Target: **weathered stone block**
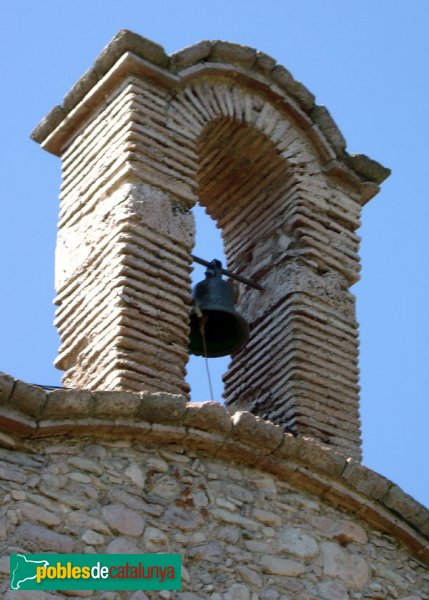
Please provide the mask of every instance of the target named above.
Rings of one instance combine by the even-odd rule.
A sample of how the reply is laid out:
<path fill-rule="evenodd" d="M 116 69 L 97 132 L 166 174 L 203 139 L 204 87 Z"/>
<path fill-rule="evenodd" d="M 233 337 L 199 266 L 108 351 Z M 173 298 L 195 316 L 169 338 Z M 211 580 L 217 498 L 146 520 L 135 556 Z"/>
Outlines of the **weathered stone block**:
<path fill-rule="evenodd" d="M 320 531 L 323 536 L 334 538 L 341 544 L 344 545 L 350 543 L 366 544 L 368 541 L 367 532 L 359 525 L 351 521 L 341 520 L 336 521 L 325 517 L 314 517 L 312 520 L 313 525 Z"/>
<path fill-rule="evenodd" d="M 321 496 L 327 493 L 331 489 L 332 485 L 328 479 L 324 476 L 318 475 L 312 468 L 298 467 L 291 475 L 291 482 L 298 487 L 307 491 L 308 492 L 317 496 Z"/>
<path fill-rule="evenodd" d="M 94 63 L 94 69 L 103 76 L 109 70 L 120 56 L 126 52 L 130 51 L 147 60 L 159 66 L 164 67 L 168 65 L 168 57 L 161 46 L 128 30 L 123 29 L 115 36 L 99 55 Z"/>
<path fill-rule="evenodd" d="M 187 555 L 190 558 L 196 560 L 202 560 L 217 564 L 223 563 L 224 559 L 224 553 L 220 545 L 215 542 L 210 542 L 210 543 L 198 546 L 192 547 L 188 550 Z"/>
<path fill-rule="evenodd" d="M 193 65 L 207 58 L 211 52 L 212 44 L 208 41 L 202 41 L 198 43 L 185 48 L 171 55 L 169 66 L 170 70 L 175 72 Z"/>
<path fill-rule="evenodd" d="M 37 506 L 27 502 L 23 502 L 18 505 L 18 507 L 22 516 L 31 521 L 35 521 L 49 527 L 58 526 L 61 522 L 59 516 L 49 511 Z"/>
<path fill-rule="evenodd" d="M 106 552 L 109 554 L 142 554 L 142 549 L 136 544 L 134 540 L 122 536 L 114 539 L 107 545 Z"/>
<path fill-rule="evenodd" d="M 282 524 L 282 520 L 280 516 L 270 511 L 255 508 L 253 511 L 254 518 L 264 524 L 271 527 L 278 527 Z"/>
<path fill-rule="evenodd" d="M 290 442 L 291 456 L 293 451 L 295 453 L 294 457 L 306 463 L 316 470 L 335 476 L 341 475 L 346 465 L 346 457 L 328 446 L 321 444 L 314 440 L 300 436 L 295 438 L 295 442 Z"/>
<path fill-rule="evenodd" d="M 11 396 L 15 381 L 12 377 L 4 373 L 0 372 L 0 404 L 5 404 Z"/>
<path fill-rule="evenodd" d="M 158 423 L 179 422 L 184 415 L 186 408 L 186 398 L 183 396 L 171 394 L 159 393 L 142 393 L 142 399 L 141 408 L 139 412 L 140 417 L 151 423 Z"/>
<path fill-rule="evenodd" d="M 26 479 L 25 475 L 17 469 L 0 466 L 0 480 L 9 481 L 19 483 L 24 483 Z"/>
<path fill-rule="evenodd" d="M 17 441 L 13 437 L 2 432 L 0 432 L 0 448 L 11 449 L 16 449 L 18 445 Z"/>
<path fill-rule="evenodd" d="M 2 518 L 0 518 L 0 540 L 5 540 L 7 536 L 7 529 L 6 520 Z"/>
<path fill-rule="evenodd" d="M 283 439 L 283 432 L 282 428 L 268 421 L 266 421 L 246 411 L 240 412 L 235 413 L 232 417 L 233 428 L 232 432 L 232 436 L 240 441 L 258 449 L 263 454 L 267 454 L 279 447 Z"/>
<path fill-rule="evenodd" d="M 299 451 L 300 444 L 296 436 L 288 432 L 285 432 L 281 444 L 272 453 L 273 457 L 278 457 L 284 459 L 296 459 L 297 454 Z"/>
<path fill-rule="evenodd" d="M 61 105 L 53 107 L 46 117 L 35 127 L 31 134 L 31 138 L 35 141 L 39 143 L 43 143 L 45 139 L 55 128 L 58 125 L 65 119 L 66 113 Z"/>
<path fill-rule="evenodd" d="M 164 532 L 157 528 L 153 527 L 146 527 L 143 537 L 143 544 L 145 548 L 148 552 L 158 553 L 162 552 L 165 553 L 169 551 L 169 541 L 167 536 Z"/>
<path fill-rule="evenodd" d="M 393 485 L 382 499 L 383 504 L 407 520 L 412 520 L 418 527 L 420 526 L 427 525 L 428 521 L 428 510 L 410 496 L 402 491 L 398 486 Z"/>
<path fill-rule="evenodd" d="M 130 509 L 123 505 L 117 504 L 114 504 L 103 507 L 102 511 L 103 517 L 111 529 L 117 533 L 127 536 L 138 537 L 143 533 L 145 523 L 141 516 L 137 512 Z"/>
<path fill-rule="evenodd" d="M 243 581 L 257 588 L 261 588 L 263 585 L 263 580 L 257 571 L 248 567 L 244 565 L 239 565 L 236 569 L 237 574 L 243 579 Z"/>
<path fill-rule="evenodd" d="M 33 419 L 18 413 L 16 413 L 7 407 L 2 407 L 0 404 L 0 428 L 14 435 L 21 437 L 28 437 L 36 432 L 37 425 Z"/>
<path fill-rule="evenodd" d="M 93 68 L 89 68 L 84 74 L 74 85 L 64 98 L 62 107 L 65 112 L 69 113 L 85 96 L 98 82 L 100 78 L 100 74 L 96 72 Z"/>
<path fill-rule="evenodd" d="M 312 110 L 311 115 L 335 150 L 338 156 L 342 156 L 345 150 L 346 144 L 345 140 L 326 107 L 322 106 L 315 106 Z"/>
<path fill-rule="evenodd" d="M 340 577 L 347 586 L 353 590 L 361 590 L 367 582 L 370 574 L 370 570 L 368 564 L 361 556 L 352 553 L 346 550 L 337 544 L 332 542 L 322 542 L 322 550 L 324 557 L 324 575 L 335 577 Z"/>
<path fill-rule="evenodd" d="M 101 475 L 103 471 L 101 467 L 95 461 L 79 457 L 71 457 L 67 459 L 67 463 L 71 466 L 78 469 L 97 475 Z"/>
<path fill-rule="evenodd" d="M 83 541 L 89 545 L 103 545 L 105 542 L 105 537 L 102 535 L 96 532 L 91 530 L 87 530 L 82 536 Z"/>
<path fill-rule="evenodd" d="M 40 415 L 47 398 L 47 393 L 43 388 L 22 382 L 23 381 L 17 381 L 10 399 L 9 405 L 16 411 L 34 418 L 36 418 Z"/>
<path fill-rule="evenodd" d="M 293 560 L 279 558 L 268 555 L 261 557 L 260 562 L 263 571 L 274 575 L 291 576 L 298 576 L 303 574 L 305 570 L 304 564 Z"/>
<path fill-rule="evenodd" d="M 233 583 L 230 588 L 224 595 L 224 600 L 250 600 L 251 596 L 250 595 L 250 590 L 245 586 L 241 584 Z"/>
<path fill-rule="evenodd" d="M 67 516 L 67 521 L 71 524 L 76 526 L 81 529 L 90 529 L 103 534 L 110 534 L 110 530 L 105 523 L 98 518 L 87 514 L 85 511 L 76 510 L 68 513 Z"/>
<path fill-rule="evenodd" d="M 83 418 L 91 415 L 93 399 L 90 392 L 86 392 L 82 390 L 60 389 L 48 393 L 47 398 L 40 415 L 43 420 L 48 420 L 56 418 Z"/>
<path fill-rule="evenodd" d="M 78 421 L 74 421 L 70 419 L 57 419 L 53 420 L 44 420 L 39 422 L 38 425 L 37 431 L 33 432 L 35 437 L 45 437 L 62 436 L 67 434 L 76 428 Z"/>
<path fill-rule="evenodd" d="M 251 531 L 254 531 L 258 529 L 258 524 L 251 520 L 239 514 L 220 508 L 217 508 L 212 511 L 212 515 L 217 519 L 223 522 L 228 523 L 234 525 L 238 525 L 243 527 Z"/>
<path fill-rule="evenodd" d="M 212 44 L 212 48 L 208 59 L 212 62 L 223 62 L 241 65 L 250 69 L 253 65 L 256 57 L 256 50 L 249 47 L 227 42 L 217 41 Z"/>
<path fill-rule="evenodd" d="M 264 74 L 269 74 L 273 70 L 276 65 L 276 60 L 263 52 L 258 51 L 256 54 L 256 60 L 254 66 L 256 70 L 261 72 Z"/>
<path fill-rule="evenodd" d="M 203 523 L 203 519 L 200 513 L 194 510 L 192 511 L 186 511 L 179 507 L 173 507 L 168 509 L 165 513 L 164 518 L 166 523 L 183 531 L 188 531 L 196 529 L 200 527 Z"/>
<path fill-rule="evenodd" d="M 73 553 L 75 546 L 74 540 L 70 537 L 56 532 L 38 525 L 23 524 L 18 526 L 15 531 L 17 537 L 25 547 L 30 540 L 32 545 L 38 548 L 39 551 L 70 554 Z"/>
<path fill-rule="evenodd" d="M 347 164 L 363 177 L 380 185 L 391 173 L 391 170 L 363 154 L 352 154 L 347 157 Z"/>
<path fill-rule="evenodd" d="M 167 439 L 169 444 L 174 444 L 179 443 L 186 439 L 186 431 L 184 427 L 180 425 L 176 426 L 173 424 L 163 424 L 155 423 L 151 425 L 150 430 L 147 435 L 147 439 L 154 443 L 164 443 Z"/>
<path fill-rule="evenodd" d="M 290 72 L 281 65 L 277 65 L 270 73 L 271 78 L 279 85 L 298 100 L 306 111 L 310 111 L 314 105 L 315 97 L 304 85 L 294 79 Z"/>
<path fill-rule="evenodd" d="M 317 555 L 319 551 L 319 546 L 314 538 L 298 528 L 284 527 L 277 531 L 279 549 L 300 558 L 311 558 Z"/>
<path fill-rule="evenodd" d="M 99 391 L 92 394 L 92 404 L 93 406 L 92 413 L 94 417 L 106 417 L 111 419 L 116 417 L 129 418 L 136 417 L 141 409 L 142 399 L 139 394 L 122 391 Z"/>
<path fill-rule="evenodd" d="M 205 452 L 209 452 L 215 454 L 221 449 L 225 441 L 225 434 L 215 434 L 197 429 L 187 428 L 187 441 L 192 448 Z"/>
<path fill-rule="evenodd" d="M 323 600 L 349 600 L 350 597 L 345 585 L 340 582 L 334 581 L 326 581 L 318 584 L 317 589 L 318 593 Z"/>
<path fill-rule="evenodd" d="M 225 408 L 225 406 L 213 401 L 206 402 L 195 402 L 187 404 L 186 411 L 184 418 L 184 426 L 211 432 L 215 432 L 228 433 L 232 427 L 232 422 L 231 417 Z"/>
<path fill-rule="evenodd" d="M 130 600 L 149 600 L 148 596 L 143 592 L 139 590 L 139 591 L 134 592 L 130 597 Z M 182 579 L 183 577 L 183 572 L 182 574 Z"/>
<path fill-rule="evenodd" d="M 362 493 L 366 496 L 380 501 L 386 494 L 388 490 L 393 484 L 386 478 L 371 471 L 357 462 L 348 460 L 342 475 L 342 478 L 357 491 Z"/>

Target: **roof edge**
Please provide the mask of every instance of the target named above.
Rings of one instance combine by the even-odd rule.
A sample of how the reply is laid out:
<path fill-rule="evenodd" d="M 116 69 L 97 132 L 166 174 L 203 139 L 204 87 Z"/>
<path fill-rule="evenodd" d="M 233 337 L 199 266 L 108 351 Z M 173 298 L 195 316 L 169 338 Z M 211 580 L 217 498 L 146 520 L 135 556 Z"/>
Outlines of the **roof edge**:
<path fill-rule="evenodd" d="M 207 453 L 213 457 L 238 463 L 265 471 L 288 480 L 294 485 L 357 516 L 382 531 L 389 532 L 406 546 L 414 555 L 429 566 L 429 511 L 392 482 L 357 462 L 322 444 L 311 438 L 285 433 L 281 427 L 245 411 L 231 414 L 225 406 L 215 402 L 187 403 L 183 396 L 164 393 L 105 391 L 93 391 L 70 389 L 57 389 L 52 391 L 14 379 L 0 372 L 0 447 L 11 450 L 33 452 L 32 441 L 63 436 L 128 436 L 147 443 L 164 444 L 166 439 L 171 443 Z"/>

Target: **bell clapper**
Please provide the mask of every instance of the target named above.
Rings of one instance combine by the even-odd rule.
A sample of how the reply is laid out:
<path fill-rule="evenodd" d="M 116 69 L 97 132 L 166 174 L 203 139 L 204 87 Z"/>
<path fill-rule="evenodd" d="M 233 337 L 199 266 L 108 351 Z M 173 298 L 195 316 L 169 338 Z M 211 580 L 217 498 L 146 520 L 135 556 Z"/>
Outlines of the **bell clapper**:
<path fill-rule="evenodd" d="M 198 304 L 195 304 L 194 309 L 196 316 L 201 320 L 203 318 L 203 314 Z"/>

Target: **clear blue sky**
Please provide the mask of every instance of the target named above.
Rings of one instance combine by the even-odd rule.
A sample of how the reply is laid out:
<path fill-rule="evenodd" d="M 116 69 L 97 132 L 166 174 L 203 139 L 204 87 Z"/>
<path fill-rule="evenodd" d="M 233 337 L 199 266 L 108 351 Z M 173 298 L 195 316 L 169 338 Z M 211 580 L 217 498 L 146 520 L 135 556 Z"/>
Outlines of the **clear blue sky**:
<path fill-rule="evenodd" d="M 362 414 L 365 464 L 396 482 L 422 503 L 429 505 L 428 449 L 429 393 L 428 242 L 429 204 L 427 198 L 429 81 L 429 3 L 424 0 L 294 1 L 219 0 L 213 4 L 192 0 L 90 0 L 1 0 L 0 7 L 1 138 L 0 217 L 0 369 L 29 382 L 58 385 L 60 375 L 52 366 L 58 343 L 52 323 L 54 253 L 61 163 L 28 139 L 31 130 L 92 63 L 99 52 L 120 28 L 129 28 L 163 45 L 170 53 L 203 39 L 223 39 L 249 45 L 266 52 L 283 64 L 316 95 L 317 102 L 327 106 L 347 140 L 349 152 L 365 153 L 393 169 L 392 177 L 383 185 L 382 192 L 363 210 L 362 281 L 355 286 L 361 334 Z M 193 361 L 190 376 L 195 401 L 209 398 L 202 361 Z M 199 229 L 207 243 L 200 243 L 196 253 L 208 258 L 219 255 L 219 237 L 200 224 Z M 215 395 L 220 399 L 221 387 L 218 381 Z"/>

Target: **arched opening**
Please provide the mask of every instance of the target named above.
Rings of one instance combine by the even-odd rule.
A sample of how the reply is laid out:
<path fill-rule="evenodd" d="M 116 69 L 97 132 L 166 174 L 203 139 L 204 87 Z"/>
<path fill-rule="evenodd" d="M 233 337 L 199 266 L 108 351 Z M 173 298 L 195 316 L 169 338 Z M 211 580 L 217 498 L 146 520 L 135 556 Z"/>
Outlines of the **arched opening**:
<path fill-rule="evenodd" d="M 197 177 L 199 201 L 213 220 L 205 215 L 200 207 L 195 208 L 197 243 L 194 253 L 210 260 L 215 257 L 222 259 L 222 241 L 215 223 L 220 227 L 225 248 L 225 266 L 234 272 L 253 278 L 259 268 L 264 273 L 274 267 L 278 257 L 284 253 L 285 248 L 278 238 L 287 235 L 279 232 L 289 206 L 287 193 L 290 185 L 286 163 L 274 145 L 263 133 L 248 124 L 222 117 L 206 125 L 201 134 L 198 143 L 199 167 Z M 229 387 L 226 391 L 226 399 L 231 396 L 231 388 L 237 398 L 243 391 L 258 394 L 266 387 L 267 375 L 270 368 L 270 358 L 263 365 L 257 357 L 261 350 L 262 337 L 260 332 L 250 340 L 249 345 L 235 355 L 228 371 L 223 377 Z M 251 328 L 259 324 L 263 315 L 257 307 L 261 305 L 259 293 L 242 284 L 235 284 L 239 309 L 248 321 Z M 191 387 L 193 400 L 207 399 L 208 382 L 203 359 L 191 357 L 188 367 L 188 381 Z M 214 399 L 219 400 L 222 394 L 221 374 L 225 372 L 230 359 L 226 357 L 222 359 L 210 359 L 210 369 L 215 386 Z M 204 268 L 194 269 L 194 283 L 204 278 Z M 266 384 L 257 382 L 259 370 Z"/>
<path fill-rule="evenodd" d="M 284 258 L 285 248 L 281 246 L 282 226 L 287 220 L 287 213 L 290 208 L 290 178 L 287 172 L 287 164 L 273 143 L 260 131 L 246 123 L 223 117 L 211 122 L 203 130 L 198 142 L 199 168 L 197 176 L 199 201 L 221 228 L 224 242 L 228 269 L 249 278 L 265 279 L 267 273 L 275 271 L 277 260 Z M 269 397 L 271 385 L 276 382 L 272 372 L 278 350 L 276 344 L 267 345 L 265 332 L 271 325 L 272 319 L 264 314 L 270 303 L 266 303 L 268 292 L 262 301 L 261 293 L 240 283 L 237 288 L 237 307 L 249 323 L 251 334 L 249 343 L 234 356 L 224 377 L 225 387 L 225 398 L 228 403 L 238 401 L 245 409 L 252 400 Z M 271 330 L 272 339 L 276 337 Z"/>
<path fill-rule="evenodd" d="M 225 245 L 225 251 L 229 269 L 240 272 L 253 270 L 256 265 L 254 259 L 261 247 L 262 240 L 271 239 L 270 231 L 284 222 L 284 213 L 287 206 L 285 199 L 285 186 L 289 183 L 287 175 L 287 164 L 273 143 L 259 130 L 245 123 L 222 117 L 210 123 L 203 129 L 198 142 L 199 166 L 197 176 L 199 200 L 221 229 Z"/>
<path fill-rule="evenodd" d="M 196 204 L 193 209 L 196 231 L 195 244 L 193 254 L 209 261 L 215 258 L 226 264 L 221 232 L 202 206 Z M 210 392 L 204 357 L 190 355 L 187 367 L 187 383 L 189 384 L 191 401 L 204 401 L 210 399 Z M 210 374 L 213 391 L 213 399 L 220 402 L 223 396 L 223 384 L 222 377 L 225 372 L 231 357 L 227 357 L 213 358 L 209 359 Z M 193 286 L 205 278 L 205 267 L 194 262 L 191 275 Z"/>

